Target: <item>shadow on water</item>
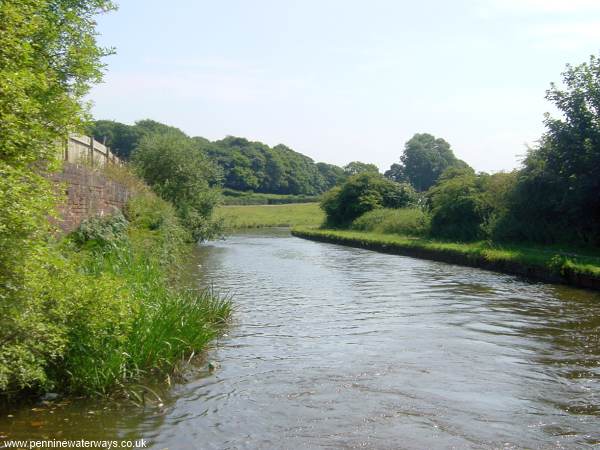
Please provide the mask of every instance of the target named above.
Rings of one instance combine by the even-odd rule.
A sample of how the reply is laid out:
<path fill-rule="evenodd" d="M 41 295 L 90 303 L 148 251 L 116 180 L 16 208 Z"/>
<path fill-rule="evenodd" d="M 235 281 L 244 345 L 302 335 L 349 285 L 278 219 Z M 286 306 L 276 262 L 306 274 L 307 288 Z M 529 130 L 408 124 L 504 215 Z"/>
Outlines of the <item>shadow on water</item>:
<path fill-rule="evenodd" d="M 147 438 L 154 448 L 413 448 L 584 447 L 600 443 L 600 296 L 593 292 L 524 281 L 514 277 L 480 270 L 291 238 L 287 230 L 258 230 L 201 246 L 190 270 L 202 286 L 214 285 L 220 292 L 235 295 L 236 316 L 234 325 L 209 353 L 221 366 L 215 373 L 195 373 L 188 381 L 162 391 L 164 405 L 150 404 L 145 408 L 103 401 L 75 401 L 22 408 L 0 419 L 0 434 L 28 438 Z"/>

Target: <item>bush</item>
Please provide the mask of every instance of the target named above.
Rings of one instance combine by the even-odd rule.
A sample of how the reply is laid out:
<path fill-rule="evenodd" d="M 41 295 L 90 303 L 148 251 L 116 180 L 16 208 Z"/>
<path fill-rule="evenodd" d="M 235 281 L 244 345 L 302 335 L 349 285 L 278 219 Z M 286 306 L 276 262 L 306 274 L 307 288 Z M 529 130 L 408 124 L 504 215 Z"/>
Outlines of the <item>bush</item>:
<path fill-rule="evenodd" d="M 99 247 L 116 246 L 121 242 L 126 239 L 126 234 L 128 222 L 120 211 L 117 209 L 113 215 L 92 217 L 81 222 L 80 226 L 72 234 L 72 238 L 80 245 L 85 245 L 89 247 Z"/>
<path fill-rule="evenodd" d="M 0 338 L 0 391 L 4 398 L 26 392 L 39 393 L 50 390 L 88 394 L 105 393 L 150 371 L 169 372 L 185 356 L 203 349 L 229 315 L 230 303 L 208 292 L 174 287 L 172 269 L 179 270 L 186 254 L 188 233 L 180 224 L 173 207 L 147 189 L 131 198 L 126 209 L 126 218 L 120 214 L 86 220 L 69 238 L 58 243 L 48 242 L 31 250 L 31 255 L 19 269 L 20 280 L 19 289 L 12 294 L 10 306 L 2 303 Z"/>
<path fill-rule="evenodd" d="M 472 241 L 483 237 L 483 231 L 482 226 L 487 216 L 486 205 L 483 198 L 481 180 L 472 170 L 452 170 L 442 176 L 439 182 L 427 192 L 431 211 L 431 236 L 446 239 L 456 239 L 462 241 Z"/>
<path fill-rule="evenodd" d="M 281 194 L 269 194 L 253 192 L 243 192 L 225 188 L 222 191 L 222 204 L 227 205 L 269 205 L 284 204 L 319 202 L 321 196 Z"/>
<path fill-rule="evenodd" d="M 78 260 L 80 288 L 78 292 L 77 306 L 66 325 L 66 341 L 62 359 L 52 366 L 53 379 L 59 380 L 58 387 L 63 391 L 88 394 L 106 393 L 113 388 L 149 372 L 166 373 L 191 353 L 202 350 L 208 341 L 213 338 L 230 314 L 230 302 L 205 291 L 176 287 L 172 280 L 174 269 L 178 272 L 188 247 L 185 243 L 189 234 L 181 226 L 173 207 L 147 190 L 133 197 L 127 205 L 126 214 L 129 221 L 118 215 L 86 221 L 74 234 L 76 247 L 69 249 L 76 254 L 69 258 Z M 89 245 L 99 240 L 99 235 L 111 245 Z M 115 228 L 119 230 L 115 239 L 111 239 Z"/>
<path fill-rule="evenodd" d="M 325 193 L 320 205 L 326 214 L 326 221 L 328 226 L 339 227 L 348 226 L 352 221 L 366 212 L 379 208 L 398 208 L 407 206 L 416 202 L 416 194 L 409 184 L 402 184 L 391 181 L 376 173 L 367 172 L 352 176 L 343 184 Z"/>
<path fill-rule="evenodd" d="M 218 168 L 208 159 L 191 139 L 181 133 L 167 131 L 145 135 L 140 141 L 132 156 L 135 169 L 151 188 L 162 198 L 170 202 L 174 205 L 183 225 L 189 230 L 194 240 L 206 239 L 220 233 L 219 225 L 210 219 L 213 210 L 220 198 L 220 193 L 216 187 L 220 180 L 220 173 Z"/>
<path fill-rule="evenodd" d="M 419 208 L 410 208 L 392 209 L 385 208 L 369 211 L 353 221 L 351 228 L 355 230 L 389 234 L 395 234 L 413 236 L 424 236 L 429 233 L 430 223 L 430 218 L 428 213 Z"/>

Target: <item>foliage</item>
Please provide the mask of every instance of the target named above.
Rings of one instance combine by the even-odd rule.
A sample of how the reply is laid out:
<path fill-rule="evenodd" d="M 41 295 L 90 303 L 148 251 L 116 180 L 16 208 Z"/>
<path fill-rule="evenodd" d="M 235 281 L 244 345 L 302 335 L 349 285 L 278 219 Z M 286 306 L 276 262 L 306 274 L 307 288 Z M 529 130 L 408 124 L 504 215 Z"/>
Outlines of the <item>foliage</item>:
<path fill-rule="evenodd" d="M 343 169 L 346 175 L 349 176 L 355 175 L 363 173 L 374 173 L 379 174 L 379 168 L 374 164 L 369 163 L 365 163 L 358 161 L 354 161 L 347 164 Z"/>
<path fill-rule="evenodd" d="M 210 218 L 213 210 L 219 199 L 219 191 L 217 187 L 220 180 L 220 170 L 198 149 L 193 141 L 184 135 L 169 131 L 165 133 L 157 133 L 145 135 L 140 141 L 133 154 L 132 161 L 138 173 L 151 187 L 159 196 L 174 204 L 184 226 L 192 233 L 194 240 L 209 238 L 218 232 L 218 227 Z"/>
<path fill-rule="evenodd" d="M 435 184 L 442 173 L 449 167 L 464 168 L 469 167 L 466 163 L 456 158 L 448 142 L 441 138 L 436 138 L 430 134 L 424 133 L 422 134 L 415 134 L 405 145 L 404 152 L 400 158 L 401 164 L 394 163 L 391 167 L 385 174 L 386 177 L 397 182 L 409 182 L 418 191 L 425 191 Z"/>
<path fill-rule="evenodd" d="M 350 229 L 361 231 L 366 231 L 387 234 L 396 234 L 408 236 L 425 236 L 429 233 L 430 223 L 430 218 L 428 213 L 422 208 L 410 208 L 388 209 L 389 208 L 376 209 L 368 212 L 353 221 Z"/>
<path fill-rule="evenodd" d="M 279 204 L 302 203 L 318 202 L 320 200 L 320 196 L 302 195 L 268 194 L 251 192 L 242 192 L 229 189 L 222 189 L 222 196 L 221 203 L 225 205 L 274 205 Z"/>
<path fill-rule="evenodd" d="M 322 224 L 324 220 L 324 215 L 318 203 L 307 203 L 303 204 L 268 205 L 248 206 L 223 206 L 218 208 L 216 212 L 216 216 L 223 220 L 224 226 L 228 229 L 258 228 L 267 227 L 284 227 L 301 225 L 312 226 L 318 226 Z"/>
<path fill-rule="evenodd" d="M 331 164 L 320 162 L 315 164 L 324 181 L 322 187 L 323 191 L 328 190 L 337 185 L 342 183 L 347 177 L 346 171 L 342 168 L 338 166 Z"/>
<path fill-rule="evenodd" d="M 109 120 L 99 120 L 91 123 L 88 127 L 87 133 L 95 138 L 97 141 L 102 142 L 111 149 L 111 151 L 119 157 L 125 160 L 129 159 L 133 150 L 139 141 L 141 133 L 137 127 L 132 126 Z"/>
<path fill-rule="evenodd" d="M 77 321 L 68 328 L 68 339 L 63 360 L 52 368 L 52 373 L 60 383 L 60 389 L 78 393 L 104 393 L 115 386 L 139 377 L 150 371 L 166 374 L 187 355 L 202 349 L 216 334 L 220 326 L 230 314 L 230 303 L 206 291 L 175 287 L 169 282 L 170 268 L 181 265 L 187 247 L 182 237 L 187 233 L 180 226 L 174 208 L 147 190 L 133 198 L 126 209 L 129 226 L 126 235 L 112 241 L 113 245 L 101 247 L 88 245 L 80 237 L 86 235 L 95 240 L 96 233 L 84 232 L 90 228 L 86 223 L 72 235 L 76 247 L 68 250 L 77 252 L 80 272 L 97 283 L 94 288 L 99 298 L 90 297 L 77 311 Z M 122 216 L 95 222 L 105 225 L 99 229 L 104 236 L 107 223 L 120 224 L 124 222 Z M 112 298 L 114 303 L 105 303 Z"/>
<path fill-rule="evenodd" d="M 0 391 L 8 392 L 50 384 L 45 369 L 48 362 L 58 359 L 66 343 L 65 331 L 71 312 L 76 309 L 80 298 L 80 281 L 72 264 L 64 259 L 52 241 L 52 228 L 47 220 L 53 213 L 59 196 L 43 173 L 57 168 L 58 145 L 66 139 L 68 132 L 77 129 L 86 118 L 86 110 L 82 100 L 91 84 L 100 80 L 102 67 L 100 59 L 111 51 L 97 47 L 94 15 L 112 8 L 112 2 L 103 0 L 5 0 L 0 3 L 0 295 Z"/>
<path fill-rule="evenodd" d="M 600 150 L 600 58 L 592 56 L 589 62 L 574 67 L 569 65 L 563 75 L 564 88 L 552 84 L 546 96 L 562 113 L 562 118 L 554 118 L 547 114 L 545 121 L 547 130 L 538 147 L 530 150 L 519 173 L 517 183 L 510 201 L 510 210 L 498 221 L 497 236 L 504 239 L 546 242 L 568 242 L 596 246 L 600 245 Z"/>
<path fill-rule="evenodd" d="M 229 136 L 224 139 L 213 142 L 201 137 L 192 138 L 197 148 L 222 169 L 224 187 L 234 190 L 287 195 L 317 195 L 340 183 L 346 176 L 343 169 L 334 165 L 323 163 L 314 163 L 313 160 L 281 144 L 272 148 L 260 142 L 252 142 L 242 138 Z M 176 134 L 182 138 L 187 137 L 181 130 L 150 120 L 137 121 L 133 126 L 112 121 L 100 120 L 91 125 L 89 129 L 96 139 L 107 144 L 119 156 L 128 159 L 144 136 L 155 134 Z"/>
<path fill-rule="evenodd" d="M 368 232 L 297 227 L 292 230 L 292 234 L 302 237 L 324 239 L 330 242 L 348 245 L 379 249 L 400 254 L 416 254 L 433 259 L 451 260 L 456 263 L 473 266 L 492 267 L 501 271 L 526 274 L 531 273 L 545 274 L 557 280 L 573 281 L 577 282 L 577 276 L 583 275 L 600 280 L 600 254 L 575 248 L 557 248 L 545 246 L 506 244 L 500 245 L 485 241 L 465 243 L 449 242 L 391 234 L 383 234 Z"/>
<path fill-rule="evenodd" d="M 371 172 L 367 172 L 352 176 L 340 186 L 336 187 L 324 194 L 321 206 L 327 217 L 328 225 L 337 227 L 349 225 L 356 218 L 368 211 L 379 208 L 396 208 L 408 206 L 416 201 L 415 191 L 407 184 L 401 184 L 385 179 L 382 175 Z"/>
<path fill-rule="evenodd" d="M 100 248 L 112 246 L 118 246 L 126 237 L 126 231 L 128 226 L 128 222 L 120 211 L 116 210 L 114 215 L 92 217 L 82 221 L 78 228 L 73 234 L 74 241 L 81 245 L 86 245 L 89 247 L 98 247 Z"/>
<path fill-rule="evenodd" d="M 482 225 L 488 212 L 482 195 L 483 189 L 481 179 L 471 170 L 450 172 L 441 178 L 439 182 L 429 190 L 428 197 L 431 208 L 431 234 L 436 237 L 466 241 L 482 238 Z"/>
<path fill-rule="evenodd" d="M 224 187 L 236 190 L 266 193 L 302 195 L 318 195 L 337 183 L 342 175 L 338 169 L 330 165 L 316 165 L 313 160 L 281 144 L 272 148 L 259 142 L 251 142 L 243 138 L 229 136 L 222 140 L 211 143 L 202 139 L 202 146 L 210 157 L 223 169 L 224 177 Z"/>

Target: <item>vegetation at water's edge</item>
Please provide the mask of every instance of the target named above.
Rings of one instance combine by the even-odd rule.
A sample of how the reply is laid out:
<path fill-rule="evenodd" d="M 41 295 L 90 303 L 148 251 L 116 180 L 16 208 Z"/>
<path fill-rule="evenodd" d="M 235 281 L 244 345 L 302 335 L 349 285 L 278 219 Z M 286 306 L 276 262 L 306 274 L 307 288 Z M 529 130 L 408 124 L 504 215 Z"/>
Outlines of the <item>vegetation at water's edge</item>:
<path fill-rule="evenodd" d="M 215 215 L 223 221 L 225 229 L 230 230 L 236 229 L 270 227 L 299 226 L 318 226 L 324 221 L 324 215 L 317 203 L 306 203 L 304 204 L 266 205 L 230 206 L 223 206 L 218 208 Z"/>
<path fill-rule="evenodd" d="M 597 276 L 599 264 L 595 254 L 600 247 L 600 113 L 600 59 L 592 56 L 588 62 L 574 67 L 569 65 L 563 76 L 563 87 L 552 84 L 546 96 L 563 113 L 559 119 L 546 115 L 545 123 L 547 130 L 535 148 L 530 148 L 521 168 L 510 173 L 477 173 L 465 163 L 457 159 L 446 141 L 425 133 L 416 135 L 406 143 L 400 161 L 382 176 L 375 171 L 360 171 L 323 195 L 321 206 L 326 214 L 325 226 L 330 228 L 360 230 L 371 234 L 353 235 L 352 239 L 362 242 L 370 235 L 373 245 L 386 245 L 393 242 L 395 246 L 445 253 L 452 252 L 463 261 L 477 260 L 483 265 L 522 264 L 543 269 L 548 276 Z M 350 239 L 349 231 L 315 231 L 315 236 Z M 556 252 L 549 250 L 557 246 L 582 251 Z M 407 240 L 407 236 L 420 237 L 425 240 Z M 595 256 L 591 259 L 583 255 L 590 251 Z M 544 250 L 529 244 L 549 246 Z M 441 241 L 461 242 L 450 244 Z"/>
<path fill-rule="evenodd" d="M 38 394 L 49 390 L 75 394 L 105 394 L 147 375 L 164 376 L 172 373 L 191 355 L 203 350 L 209 341 L 217 335 L 231 313 L 231 303 L 209 291 L 196 289 L 183 283 L 175 269 L 183 264 L 189 251 L 190 232 L 181 226 L 175 208 L 156 196 L 130 173 L 128 187 L 137 189 L 123 214 L 91 218 L 83 222 L 78 229 L 51 247 L 52 260 L 46 261 L 21 288 L 30 295 L 29 313 L 7 330 L 1 330 L 4 341 L 0 362 L 1 386 L 4 398 L 28 392 Z M 118 169 L 121 183 L 125 169 Z M 18 339 L 12 336 L 18 323 Z"/>
<path fill-rule="evenodd" d="M 422 238 L 362 231 L 322 229 L 303 227 L 297 227 L 291 230 L 295 236 L 405 255 L 419 257 L 496 270 L 504 272 L 529 276 L 550 281 L 563 281 L 586 287 L 600 288 L 600 252 L 595 253 L 584 250 L 543 246 L 510 244 L 498 245 L 488 241 L 470 242 L 448 242 Z"/>
<path fill-rule="evenodd" d="M 114 8 L 112 1 L 7 0 L 0 2 L 0 135 L 0 328 L 0 400 L 50 391 L 89 394 L 104 393 L 148 373 L 170 374 L 183 359 L 204 348 L 230 314 L 231 304 L 211 294 L 186 287 L 175 276 L 174 266 L 181 266 L 191 242 L 216 232 L 210 216 L 218 197 L 212 170 L 201 154 L 191 153 L 171 134 L 145 136 L 136 150 L 135 169 L 147 185 L 125 168 L 106 167 L 105 175 L 127 185 L 133 195 L 124 213 L 86 220 L 72 235 L 62 239 L 50 218 L 57 216 L 57 205 L 64 200 L 64 189 L 54 186 L 47 175 L 60 169 L 60 143 L 66 141 L 69 132 L 81 131 L 88 115 L 84 98 L 92 84 L 102 79 L 102 57 L 111 52 L 96 45 L 96 14 Z"/>

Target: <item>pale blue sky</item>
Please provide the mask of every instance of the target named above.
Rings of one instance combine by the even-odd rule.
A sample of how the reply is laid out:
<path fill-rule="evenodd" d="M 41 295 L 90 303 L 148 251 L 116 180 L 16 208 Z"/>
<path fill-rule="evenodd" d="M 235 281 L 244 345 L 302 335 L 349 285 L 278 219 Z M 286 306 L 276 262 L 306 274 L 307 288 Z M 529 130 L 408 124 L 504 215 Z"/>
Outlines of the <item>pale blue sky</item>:
<path fill-rule="evenodd" d="M 543 112 L 553 110 L 543 97 L 551 81 L 558 81 L 566 63 L 579 64 L 600 51 L 600 0 L 395 0 L 301 0 L 223 0 L 219 1 L 163 0 L 121 0 L 119 10 L 99 19 L 100 43 L 116 47 L 117 55 L 107 58 L 108 68 L 104 84 L 92 89 L 93 116 L 130 123 L 147 117 L 179 127 L 191 135 L 199 135 L 215 140 L 231 134 L 276 145 L 281 142 L 315 159 L 341 165 L 353 160 L 372 162 L 385 169 L 399 158 L 405 141 L 417 132 L 428 132 L 449 140 L 456 154 L 477 169 L 489 171 L 509 170 L 517 166 L 527 143 L 533 144 L 543 130 Z"/>

